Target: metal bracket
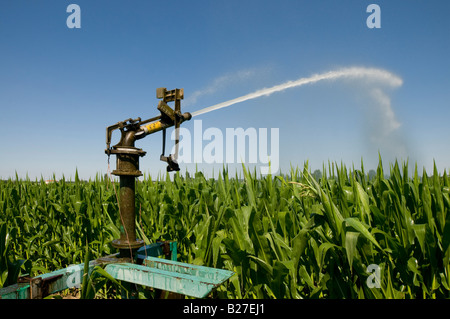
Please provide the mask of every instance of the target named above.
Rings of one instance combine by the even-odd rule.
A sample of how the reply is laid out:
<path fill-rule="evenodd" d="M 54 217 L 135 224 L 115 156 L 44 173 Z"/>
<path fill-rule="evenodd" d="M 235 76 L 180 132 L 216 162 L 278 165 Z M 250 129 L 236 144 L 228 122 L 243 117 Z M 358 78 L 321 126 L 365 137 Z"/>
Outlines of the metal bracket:
<path fill-rule="evenodd" d="M 163 99 L 164 102 L 168 102 L 173 101 L 184 99 L 184 89 L 179 89 L 169 90 L 169 91 L 165 88 L 157 88 L 156 93 L 157 100 L 158 99 Z"/>
<path fill-rule="evenodd" d="M 58 279 L 64 275 L 62 274 L 58 274 L 53 276 L 42 278 L 44 277 L 35 277 L 33 278 L 27 275 L 18 278 L 18 283 L 29 283 L 29 293 L 30 299 L 42 299 L 50 294 L 49 289 L 50 283 Z"/>
<path fill-rule="evenodd" d="M 139 117 L 135 119 L 130 118 L 107 127 L 106 132 L 107 130 L 106 139 L 107 148 L 105 151 L 109 156 L 112 152 L 111 151 L 110 143 L 111 145 L 112 132 L 117 129 L 120 129 L 122 133 L 121 140 L 123 139 L 124 135 L 124 130 L 134 130 L 138 130 L 141 123 L 141 118 Z"/>

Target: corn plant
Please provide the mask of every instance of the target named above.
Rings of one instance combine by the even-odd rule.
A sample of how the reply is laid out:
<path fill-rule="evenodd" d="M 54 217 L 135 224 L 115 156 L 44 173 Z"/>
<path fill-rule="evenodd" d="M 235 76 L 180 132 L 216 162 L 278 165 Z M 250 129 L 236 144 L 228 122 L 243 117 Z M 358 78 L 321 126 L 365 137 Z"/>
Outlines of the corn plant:
<path fill-rule="evenodd" d="M 214 179 L 208 179 L 201 173 L 159 177 L 155 182 L 149 175 L 136 183 L 136 223 L 138 235 L 147 244 L 160 240 L 174 240 L 178 242 L 178 261 L 233 270 L 237 274 L 214 293 L 213 297 L 232 298 L 450 298 L 450 213 L 450 182 L 446 172 L 440 176 L 435 165 L 431 177 L 424 169 L 419 176 L 417 165 L 412 173 L 408 172 L 408 163 L 390 165 L 389 175 L 385 174 L 381 159 L 375 174 L 367 174 L 362 163 L 359 170 L 332 163 L 322 169 L 320 178 L 311 174 L 307 162 L 302 169 L 292 168 L 287 174 L 260 176 L 243 166 L 243 176 L 230 176 L 226 168 Z M 22 262 L 16 263 L 22 271 L 45 272 L 83 261 L 86 241 L 93 259 L 114 252 L 109 243 L 119 236 L 120 219 L 117 202 L 117 184 L 98 176 L 94 181 L 81 182 L 76 175 L 75 182 L 63 180 L 46 185 L 43 181 L 11 180 L 0 182 L 0 250 L 2 283 L 6 282 L 5 264 L 28 260 L 28 271 Z M 102 286 L 101 269 L 97 269 L 92 287 Z M 95 296 L 96 289 L 85 288 L 82 296 Z"/>

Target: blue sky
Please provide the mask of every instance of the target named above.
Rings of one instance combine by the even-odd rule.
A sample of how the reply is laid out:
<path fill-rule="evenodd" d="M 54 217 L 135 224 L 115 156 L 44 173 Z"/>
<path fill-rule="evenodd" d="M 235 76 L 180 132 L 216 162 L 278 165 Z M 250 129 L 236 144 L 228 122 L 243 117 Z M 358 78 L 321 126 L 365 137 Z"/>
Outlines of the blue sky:
<path fill-rule="evenodd" d="M 289 171 L 290 165 L 302 166 L 307 159 L 312 169 L 322 168 L 322 164 L 331 161 L 359 167 L 363 157 L 365 169 L 377 168 L 379 150 L 385 164 L 395 159 L 411 161 L 430 171 L 435 160 L 439 170 L 450 169 L 450 89 L 450 2 L 442 0 L 426 1 L 363 1 L 359 0 L 331 1 L 247 1 L 125 1 L 1 0 L 0 5 L 0 179 L 28 176 L 32 179 L 58 177 L 73 178 L 76 167 L 81 178 L 88 179 L 107 172 L 107 157 L 104 153 L 106 127 L 129 117 L 149 118 L 157 115 L 156 87 L 184 88 L 185 98 L 181 108 L 190 112 L 238 97 L 262 88 L 336 69 L 356 66 L 386 70 L 403 79 L 402 86 L 384 91 L 400 126 L 383 140 L 375 143 L 373 134 L 383 126 L 376 112 L 378 103 L 360 81 L 326 81 L 273 94 L 199 116 L 203 127 L 230 128 L 279 128 L 279 153 L 281 172 Z M 148 152 L 139 165 L 142 171 L 153 176 L 165 171 L 165 164 L 159 161 L 161 150 L 161 132 L 137 141 L 136 145 Z M 366 26 L 367 6 L 373 2 L 381 8 L 381 29 L 371 29 Z M 73 3 L 81 7 L 81 29 L 71 29 L 66 26 L 67 6 Z M 209 174 L 222 166 L 200 163 L 197 168 Z M 195 170 L 195 164 L 185 164 L 181 170 Z M 190 121 L 183 126 L 193 131 L 194 122 Z"/>

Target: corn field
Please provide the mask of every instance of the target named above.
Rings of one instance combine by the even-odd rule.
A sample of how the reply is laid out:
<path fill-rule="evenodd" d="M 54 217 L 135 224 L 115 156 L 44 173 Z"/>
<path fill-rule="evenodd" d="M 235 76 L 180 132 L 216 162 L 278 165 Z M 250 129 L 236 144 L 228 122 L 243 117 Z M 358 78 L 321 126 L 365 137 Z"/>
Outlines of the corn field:
<path fill-rule="evenodd" d="M 361 169 L 348 169 L 343 165 L 329 164 L 323 168 L 321 179 L 313 178 L 306 163 L 302 169 L 294 168 L 287 174 L 260 177 L 243 167 L 243 176 L 229 176 L 225 168 L 216 179 L 206 179 L 201 172 L 160 178 L 156 182 L 147 176 L 136 183 L 136 223 L 138 236 L 148 244 L 161 240 L 178 241 L 178 261 L 231 270 L 237 274 L 213 293 L 212 298 L 381 298 L 450 298 L 450 212 L 450 178 L 445 174 L 439 175 L 436 167 L 429 177 L 424 169 L 420 175 L 417 168 L 409 175 L 407 164 L 390 164 L 389 174 L 384 173 L 381 158 L 376 173 L 370 180 L 361 162 Z M 76 174 L 74 182 L 62 180 L 46 185 L 44 181 L 10 180 L 0 182 L 0 287 L 14 283 L 20 274 L 28 273 L 35 275 L 83 262 L 87 249 L 92 259 L 115 253 L 110 242 L 119 237 L 118 184 L 99 176 L 88 182 L 80 181 Z"/>

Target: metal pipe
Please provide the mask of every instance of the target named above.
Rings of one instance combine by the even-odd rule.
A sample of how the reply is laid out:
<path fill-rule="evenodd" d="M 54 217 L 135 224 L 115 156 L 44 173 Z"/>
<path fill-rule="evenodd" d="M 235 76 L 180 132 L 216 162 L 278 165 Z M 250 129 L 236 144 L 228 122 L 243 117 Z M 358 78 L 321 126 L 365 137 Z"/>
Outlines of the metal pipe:
<path fill-rule="evenodd" d="M 158 120 L 160 121 L 149 123 L 151 124 L 143 125 L 140 127 L 139 131 L 137 131 L 134 137 L 137 140 L 143 138 L 148 135 L 168 128 L 174 125 L 174 123 L 169 123 Z M 180 116 L 181 122 L 182 123 L 185 121 L 190 120 L 193 116 L 188 112 L 185 113 Z"/>
<path fill-rule="evenodd" d="M 134 147 L 135 140 L 135 131 L 128 131 L 123 134 L 119 147 L 117 147 L 115 153 L 117 157 L 117 166 L 113 174 L 120 176 L 119 211 L 122 225 L 119 239 L 113 240 L 112 246 L 119 249 L 121 257 L 126 257 L 133 258 L 135 250 L 144 245 L 144 240 L 136 239 L 135 218 L 135 181 L 136 177 L 141 175 L 139 168 L 139 158 L 144 152 Z"/>
<path fill-rule="evenodd" d="M 120 238 L 113 241 L 112 243 L 113 247 L 118 248 L 120 252 L 121 257 L 132 257 L 136 249 L 144 245 L 144 241 L 136 238 L 135 221 L 135 176 L 125 175 L 120 175 L 120 198 L 119 202 L 120 216 L 122 224 Z"/>

